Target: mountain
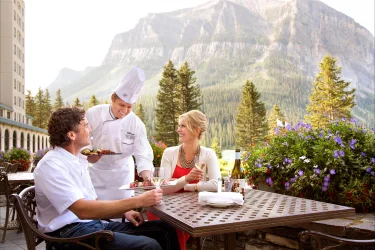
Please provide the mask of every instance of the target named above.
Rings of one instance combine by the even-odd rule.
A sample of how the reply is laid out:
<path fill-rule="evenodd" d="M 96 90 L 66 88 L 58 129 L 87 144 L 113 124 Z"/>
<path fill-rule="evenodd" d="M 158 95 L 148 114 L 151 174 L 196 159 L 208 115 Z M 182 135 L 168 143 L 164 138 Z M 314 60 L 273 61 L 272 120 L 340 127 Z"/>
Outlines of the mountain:
<path fill-rule="evenodd" d="M 235 89 L 239 100 L 241 87 L 247 79 L 253 81 L 259 91 L 268 109 L 277 103 L 287 115 L 290 122 L 296 122 L 303 118 L 313 82 L 319 71 L 319 64 L 327 53 L 338 59 L 336 64 L 342 67 L 342 78 L 351 82 L 351 87 L 356 88 L 356 106 L 353 111 L 357 118 L 371 126 L 375 124 L 374 43 L 374 36 L 351 18 L 319 1 L 313 0 L 216 0 L 195 7 L 164 13 L 152 13 L 141 19 L 133 29 L 115 36 L 101 66 L 92 69 L 79 77 L 64 81 L 56 81 L 48 87 L 52 95 L 52 89 L 60 88 L 65 101 L 72 102 L 77 96 L 82 100 L 88 100 L 93 93 L 99 98 L 108 99 L 118 81 L 134 64 L 146 70 L 147 79 L 142 95 L 151 95 L 156 94 L 163 67 L 169 59 L 178 67 L 186 60 L 196 73 L 197 81 L 206 95 L 211 91 L 217 91 L 221 89 Z M 220 104 L 206 102 L 207 106 Z M 225 110 L 226 103 L 220 103 Z"/>

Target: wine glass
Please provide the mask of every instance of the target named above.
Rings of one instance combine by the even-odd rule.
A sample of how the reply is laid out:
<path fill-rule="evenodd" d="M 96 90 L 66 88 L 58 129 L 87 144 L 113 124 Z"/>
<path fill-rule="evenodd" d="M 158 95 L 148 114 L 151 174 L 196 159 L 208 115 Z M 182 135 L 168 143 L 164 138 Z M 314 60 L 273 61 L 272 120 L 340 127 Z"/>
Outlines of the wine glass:
<path fill-rule="evenodd" d="M 199 161 L 199 157 L 196 155 L 194 159 L 195 165 L 196 168 L 202 170 L 204 172 L 204 176 L 203 179 L 205 179 L 205 173 L 207 165 L 208 164 L 203 163 Z M 202 181 L 199 181 L 199 183 L 202 183 Z"/>
<path fill-rule="evenodd" d="M 160 187 L 163 182 L 165 177 L 164 172 L 164 168 L 160 167 L 155 167 L 157 168 L 154 168 L 153 176 L 152 177 L 152 181 L 154 184 L 156 188 L 160 188 Z"/>

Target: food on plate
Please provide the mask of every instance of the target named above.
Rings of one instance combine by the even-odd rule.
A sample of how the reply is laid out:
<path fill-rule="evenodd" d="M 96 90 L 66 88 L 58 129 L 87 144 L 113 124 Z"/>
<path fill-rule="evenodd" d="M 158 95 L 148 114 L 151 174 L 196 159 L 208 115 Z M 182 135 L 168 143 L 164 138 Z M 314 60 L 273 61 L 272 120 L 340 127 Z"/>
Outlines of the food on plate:
<path fill-rule="evenodd" d="M 135 181 L 136 182 L 132 182 L 129 184 L 129 188 L 141 187 L 154 186 L 153 184 L 148 181 L 147 182 L 143 182 Z M 168 185 L 169 183 L 168 184 L 168 179 L 164 179 L 161 185 Z"/>
<path fill-rule="evenodd" d="M 106 149 L 98 148 L 100 149 L 92 149 L 94 150 L 89 149 L 85 149 L 81 151 L 82 154 L 87 156 L 96 155 L 106 155 L 115 154 L 115 152 L 110 151 L 112 150 Z"/>

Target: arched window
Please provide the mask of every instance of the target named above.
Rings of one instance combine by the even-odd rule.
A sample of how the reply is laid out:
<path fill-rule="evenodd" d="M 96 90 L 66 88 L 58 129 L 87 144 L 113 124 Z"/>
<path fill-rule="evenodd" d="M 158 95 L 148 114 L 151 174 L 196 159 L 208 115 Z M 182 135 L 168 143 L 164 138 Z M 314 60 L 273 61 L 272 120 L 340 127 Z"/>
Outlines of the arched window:
<path fill-rule="evenodd" d="M 37 151 L 40 150 L 40 138 L 38 134 L 37 139 Z"/>
<path fill-rule="evenodd" d="M 46 136 L 45 141 L 46 149 L 48 146 L 48 140 Z"/>
<path fill-rule="evenodd" d="M 27 137 L 27 150 L 31 151 L 30 150 L 30 135 L 28 132 Z"/>
<path fill-rule="evenodd" d="M 35 146 L 36 142 L 35 139 L 35 135 L 33 135 L 33 140 L 32 141 L 33 145 L 32 150 L 34 152 L 36 152 L 36 147 Z"/>
<path fill-rule="evenodd" d="M 15 130 L 13 133 L 13 147 L 17 147 L 17 134 Z"/>
<path fill-rule="evenodd" d="M 9 150 L 9 146 L 10 142 L 9 132 L 7 128 L 5 131 L 4 138 L 4 142 L 5 146 L 4 144 L 5 148 L 4 149 L 6 150 L 4 151 Z"/>
<path fill-rule="evenodd" d="M 21 132 L 21 137 L 20 135 L 21 140 L 20 147 L 23 148 L 24 148 L 24 134 L 25 133 Z"/>

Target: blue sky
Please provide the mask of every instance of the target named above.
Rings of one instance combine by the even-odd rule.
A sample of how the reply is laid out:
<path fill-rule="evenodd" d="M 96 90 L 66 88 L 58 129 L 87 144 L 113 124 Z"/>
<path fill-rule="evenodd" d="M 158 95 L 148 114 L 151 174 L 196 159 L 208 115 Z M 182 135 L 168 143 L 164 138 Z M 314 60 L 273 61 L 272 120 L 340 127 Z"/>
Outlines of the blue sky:
<path fill-rule="evenodd" d="M 26 62 L 26 88 L 35 93 L 39 87 L 45 88 L 56 78 L 60 69 L 66 67 L 76 70 L 82 70 L 88 66 L 96 66 L 100 65 L 108 49 L 115 34 L 123 32 L 133 28 L 139 19 L 150 13 L 166 12 L 198 5 L 207 2 L 207 0 L 139 0 L 134 1 L 118 0 L 26 0 L 25 26 L 26 30 L 25 44 L 26 52 L 25 56 Z M 326 4 L 351 17 L 374 34 L 374 0 L 323 0 Z"/>

